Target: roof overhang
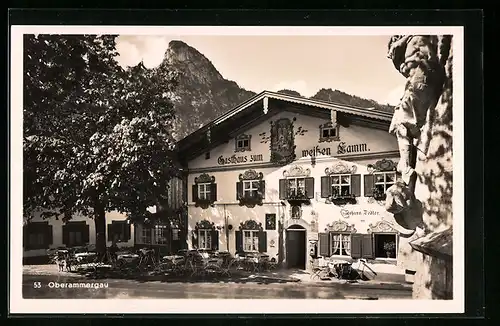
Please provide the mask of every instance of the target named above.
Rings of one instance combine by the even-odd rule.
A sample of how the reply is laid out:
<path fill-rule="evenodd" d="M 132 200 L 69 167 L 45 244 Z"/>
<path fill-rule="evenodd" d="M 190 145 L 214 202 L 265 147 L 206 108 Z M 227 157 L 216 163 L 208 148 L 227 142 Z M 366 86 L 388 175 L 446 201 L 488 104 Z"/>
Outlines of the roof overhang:
<path fill-rule="evenodd" d="M 247 100 L 228 112 L 187 136 L 178 142 L 179 155 L 187 159 L 199 154 L 203 150 L 208 150 L 232 139 L 235 133 L 249 128 L 284 110 L 289 110 L 320 117 L 329 118 L 332 111 L 336 111 L 340 124 L 354 123 L 358 125 L 387 130 L 392 118 L 392 113 L 378 110 L 351 106 L 310 99 L 286 94 L 264 91 Z M 264 102 L 269 102 L 268 107 L 264 108 Z M 206 135 L 210 134 L 209 140 Z"/>

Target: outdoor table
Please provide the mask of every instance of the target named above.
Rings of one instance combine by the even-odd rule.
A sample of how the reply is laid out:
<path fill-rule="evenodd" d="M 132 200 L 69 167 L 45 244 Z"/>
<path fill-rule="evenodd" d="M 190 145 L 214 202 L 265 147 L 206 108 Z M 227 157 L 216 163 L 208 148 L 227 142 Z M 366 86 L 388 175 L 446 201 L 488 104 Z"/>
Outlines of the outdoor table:
<path fill-rule="evenodd" d="M 123 254 L 118 254 L 117 256 L 117 260 L 123 260 L 129 263 L 136 259 L 138 259 L 141 257 L 137 254 L 129 253 L 125 253 Z"/>

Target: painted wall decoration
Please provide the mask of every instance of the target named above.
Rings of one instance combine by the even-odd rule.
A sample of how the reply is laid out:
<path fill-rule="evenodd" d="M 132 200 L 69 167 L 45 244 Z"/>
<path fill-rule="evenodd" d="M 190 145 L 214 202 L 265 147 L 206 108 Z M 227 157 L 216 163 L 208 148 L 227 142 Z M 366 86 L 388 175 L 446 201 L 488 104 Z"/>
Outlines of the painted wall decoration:
<path fill-rule="evenodd" d="M 276 121 L 271 122 L 271 143 L 270 147 L 271 151 L 271 157 L 270 161 L 273 163 L 283 165 L 287 164 L 295 160 L 295 147 L 294 137 L 293 122 L 287 118 L 283 118 Z"/>

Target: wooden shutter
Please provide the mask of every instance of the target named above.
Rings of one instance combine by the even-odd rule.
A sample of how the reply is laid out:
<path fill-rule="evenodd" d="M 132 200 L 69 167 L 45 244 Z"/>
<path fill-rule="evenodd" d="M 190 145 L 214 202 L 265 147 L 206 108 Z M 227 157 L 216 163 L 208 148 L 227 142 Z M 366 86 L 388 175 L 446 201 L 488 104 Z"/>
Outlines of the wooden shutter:
<path fill-rule="evenodd" d="M 217 185 L 218 184 L 214 183 L 210 185 L 210 193 L 211 197 L 210 197 L 212 202 L 218 201 L 217 200 Z"/>
<path fill-rule="evenodd" d="M 362 257 L 362 249 L 363 235 L 361 234 L 353 233 L 355 234 L 351 234 L 351 257 L 354 259 L 358 259 Z"/>
<path fill-rule="evenodd" d="M 362 258 L 374 259 L 373 246 L 372 235 L 370 234 L 365 234 L 363 235 L 362 244 Z"/>
<path fill-rule="evenodd" d="M 198 247 L 197 234 L 196 230 L 193 230 L 192 233 L 192 249 L 197 249 Z"/>
<path fill-rule="evenodd" d="M 285 179 L 280 179 L 279 182 L 279 199 L 281 200 L 285 200 L 287 197 L 287 180 Z"/>
<path fill-rule="evenodd" d="M 264 199 L 265 199 L 265 191 L 266 193 L 265 184 L 265 180 L 261 180 L 260 182 L 260 186 L 261 198 Z"/>
<path fill-rule="evenodd" d="M 373 195 L 373 191 L 375 184 L 374 180 L 374 175 L 372 174 L 367 174 L 369 175 L 364 175 L 364 196 L 367 197 L 372 197 Z"/>
<path fill-rule="evenodd" d="M 351 176 L 351 194 L 355 196 L 356 197 L 360 197 L 361 195 L 361 175 L 359 174 L 354 174 L 352 175 Z"/>
<path fill-rule="evenodd" d="M 243 181 L 242 183 L 241 181 L 236 183 L 236 200 L 240 200 L 243 196 Z"/>
<path fill-rule="evenodd" d="M 258 236 L 258 249 L 260 253 L 266 253 L 267 251 L 267 232 L 265 231 L 259 231 Z"/>
<path fill-rule="evenodd" d="M 192 185 L 192 200 L 193 202 L 197 202 L 198 200 L 198 185 Z"/>
<path fill-rule="evenodd" d="M 331 196 L 331 189 L 332 191 L 331 184 L 331 180 L 330 176 L 322 176 L 321 179 L 321 198 L 327 198 Z"/>
<path fill-rule="evenodd" d="M 69 226 L 66 224 L 62 226 L 63 239 L 62 241 L 64 245 L 68 246 L 69 244 Z"/>
<path fill-rule="evenodd" d="M 212 230 L 211 233 L 211 249 L 214 250 L 219 250 L 219 232 L 216 230 Z"/>
<path fill-rule="evenodd" d="M 244 252 L 243 247 L 243 236 L 242 231 L 235 231 L 235 243 L 236 253 L 242 253 Z"/>
<path fill-rule="evenodd" d="M 108 241 L 113 241 L 113 225 L 112 223 L 107 225 L 107 241 L 110 242 Z"/>
<path fill-rule="evenodd" d="M 88 244 L 89 242 L 90 226 L 88 224 L 84 224 L 82 227 L 82 241 L 84 244 Z"/>
<path fill-rule="evenodd" d="M 122 224 L 124 224 L 125 240 L 127 241 L 131 239 L 131 227 L 129 223 L 127 222 L 129 221 L 126 221 Z"/>
<path fill-rule="evenodd" d="M 47 245 L 52 245 L 53 243 L 53 226 L 51 225 L 47 225 L 46 228 L 46 233 Z"/>
<path fill-rule="evenodd" d="M 309 177 L 305 178 L 305 186 L 306 194 L 308 199 L 313 199 L 315 195 L 314 190 L 314 178 L 312 177 Z"/>
<path fill-rule="evenodd" d="M 330 244 L 329 233 L 319 233 L 319 255 L 325 257 L 330 257 Z"/>

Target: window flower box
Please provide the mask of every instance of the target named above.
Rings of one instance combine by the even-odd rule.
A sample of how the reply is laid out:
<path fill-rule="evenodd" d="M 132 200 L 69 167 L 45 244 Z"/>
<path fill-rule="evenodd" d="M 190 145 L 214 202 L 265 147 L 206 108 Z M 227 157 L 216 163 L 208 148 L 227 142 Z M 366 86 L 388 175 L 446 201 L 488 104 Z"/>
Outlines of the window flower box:
<path fill-rule="evenodd" d="M 386 199 L 386 195 L 385 192 L 381 191 L 380 189 L 375 187 L 374 189 L 373 187 L 373 198 L 376 200 L 384 200 Z"/>
<path fill-rule="evenodd" d="M 355 204 L 356 204 L 356 198 L 353 194 L 341 195 L 334 194 L 330 197 L 330 201 L 336 205 Z"/>

